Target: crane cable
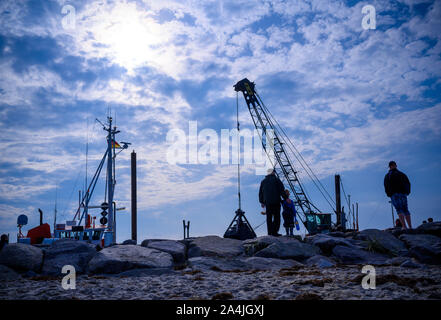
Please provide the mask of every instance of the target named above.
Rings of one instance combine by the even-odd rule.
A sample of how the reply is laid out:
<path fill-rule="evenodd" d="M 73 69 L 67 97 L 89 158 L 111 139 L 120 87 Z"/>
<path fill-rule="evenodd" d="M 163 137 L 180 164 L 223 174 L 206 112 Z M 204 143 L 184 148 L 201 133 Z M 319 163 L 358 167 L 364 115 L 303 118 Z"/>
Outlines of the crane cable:
<path fill-rule="evenodd" d="M 238 186 L 238 194 L 239 210 L 241 210 L 241 201 L 240 182 L 240 132 L 239 113 L 239 109 L 238 92 L 236 92 L 236 113 L 237 137 L 237 153 L 238 162 L 237 166 Z"/>
<path fill-rule="evenodd" d="M 286 138 L 288 142 L 288 143 L 285 142 L 290 150 L 296 158 L 302 167 L 304 168 L 308 175 L 322 194 L 325 198 L 327 200 L 326 196 L 321 191 L 320 187 L 316 185 L 316 180 L 328 196 L 331 201 L 335 203 L 334 201 L 318 178 L 308 164 L 301 154 L 292 142 L 289 137 L 269 110 L 264 104 L 262 100 L 259 95 L 259 99 L 261 100 L 262 104 L 266 110 L 274 120 L 275 122 Z M 299 156 L 298 158 L 296 154 L 295 153 L 291 148 L 291 147 L 296 151 Z M 303 163 L 300 161 L 299 157 L 302 159 Z M 311 178 L 311 174 L 315 177 L 313 178 L 312 176 Z M 302 164 L 305 163 L 306 167 Z M 329 205 L 329 200 L 328 203 Z"/>
<path fill-rule="evenodd" d="M 240 133 L 239 114 L 239 103 L 238 92 L 236 92 L 236 115 L 238 135 L 238 187 L 239 205 L 239 209 L 241 209 L 241 204 L 240 185 L 240 138 L 239 131 Z M 267 148 L 263 148 L 268 157 L 269 161 L 270 161 L 273 168 L 274 168 L 274 164 L 271 160 L 271 158 L 268 153 L 266 149 Z M 258 229 L 261 226 L 266 222 L 266 218 L 262 223 L 252 229 L 254 230 Z M 263 145 L 263 139 L 258 130 L 257 129 L 259 137 Z"/>
<path fill-rule="evenodd" d="M 343 184 L 341 177 L 340 176 L 340 181 L 343 193 L 347 204 L 349 209 L 348 210 L 348 214 L 351 219 L 352 216 L 352 212 L 351 207 L 349 203 L 348 198 L 346 195 Z M 349 222 L 349 219 L 346 220 Z"/>
<path fill-rule="evenodd" d="M 263 101 L 256 92 L 256 95 L 259 99 L 265 109 L 269 114 L 276 124 L 277 126 L 286 138 L 285 142 L 288 147 L 294 156 L 298 161 L 302 167 L 306 172 L 311 180 L 325 199 L 332 209 L 335 210 L 331 202 L 335 204 L 335 202 L 324 187 L 323 185 L 315 174 L 301 154 L 292 142 L 289 137 L 269 110 L 265 105 Z M 299 157 L 296 154 L 292 149 L 292 148 L 296 151 Z M 323 191 L 326 193 L 329 198 L 326 197 Z M 299 156 L 304 162 L 300 161 Z M 317 185 L 318 182 L 322 189 Z M 312 178 L 311 174 L 314 176 Z M 306 194 L 306 189 L 305 192 Z"/>

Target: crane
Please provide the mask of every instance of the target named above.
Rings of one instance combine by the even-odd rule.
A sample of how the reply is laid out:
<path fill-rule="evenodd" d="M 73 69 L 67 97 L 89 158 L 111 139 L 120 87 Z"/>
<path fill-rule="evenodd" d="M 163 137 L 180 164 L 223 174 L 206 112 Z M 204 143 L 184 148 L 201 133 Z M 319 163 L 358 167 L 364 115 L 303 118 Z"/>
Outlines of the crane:
<path fill-rule="evenodd" d="M 311 234 L 318 233 L 327 233 L 331 228 L 331 214 L 327 213 L 323 213 L 310 201 L 300 180 L 298 173 L 293 166 L 293 162 L 289 154 L 295 147 L 292 143 L 289 138 L 266 107 L 255 89 L 255 84 L 246 78 L 238 82 L 234 86 L 235 92 L 242 92 L 255 127 L 258 131 L 262 133 L 261 137 L 262 146 L 266 153 L 273 151 L 274 156 L 276 163 L 273 164 L 276 174 L 286 182 L 295 198 L 294 203 L 296 207 L 298 216 L 308 232 Z M 312 179 L 329 204 L 329 199 L 325 196 L 326 191 L 320 181 Z M 270 129 L 273 140 L 271 147 L 265 144 L 264 137 Z M 300 159 L 296 156 L 297 160 L 302 160 L 310 170 L 309 174 L 315 175 L 299 153 Z"/>

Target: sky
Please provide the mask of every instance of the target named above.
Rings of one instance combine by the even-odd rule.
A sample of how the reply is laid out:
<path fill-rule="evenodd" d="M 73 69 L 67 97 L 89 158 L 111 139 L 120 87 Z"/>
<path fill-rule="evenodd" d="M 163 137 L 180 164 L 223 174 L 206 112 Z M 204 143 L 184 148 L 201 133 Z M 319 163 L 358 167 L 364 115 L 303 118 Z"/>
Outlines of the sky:
<path fill-rule="evenodd" d="M 12 241 L 16 240 L 17 218 L 21 213 L 30 217 L 25 232 L 39 222 L 38 207 L 44 211 L 44 220 L 52 226 L 55 202 L 58 210 L 58 221 L 72 219 L 78 200 L 78 190 L 83 189 L 86 177 L 90 180 L 106 148 L 105 132 L 96 120 L 104 121 L 110 112 L 120 132 L 116 140 L 131 142 L 130 148 L 117 155 L 115 199 L 118 207 L 127 207 L 117 213 L 117 242 L 130 238 L 130 152 L 136 150 L 138 162 L 138 241 L 149 238 L 183 239 L 182 220 L 190 221 L 190 236 L 223 235 L 238 208 L 236 167 L 233 162 L 204 164 L 170 163 L 166 156 L 171 147 L 166 135 L 173 130 L 189 131 L 189 121 L 197 121 L 198 130 L 211 129 L 220 136 L 221 130 L 236 127 L 236 94 L 232 85 L 245 77 L 256 83 L 256 90 L 332 197 L 334 193 L 334 174 L 341 174 L 345 191 L 359 206 L 359 229 L 375 228 L 384 229 L 392 226 L 391 206 L 384 192 L 383 181 L 389 160 L 394 160 L 411 181 L 412 190 L 408 200 L 415 227 L 428 218 L 441 219 L 441 1 L 400 0 L 394 1 L 249 0 L 51 1 L 4 1 L 0 2 L 0 178 L 0 233 L 9 233 Z M 242 165 L 241 187 L 242 207 L 253 228 L 264 222 L 258 199 L 258 188 L 263 176 L 255 174 L 255 164 Z M 311 200 L 323 212 L 333 211 L 298 165 L 299 174 Z M 243 97 L 239 96 L 239 117 L 242 129 L 254 129 Z M 100 204 L 104 199 L 103 175 L 91 204 Z M 368 5 L 374 8 L 375 26 L 362 8 Z M 256 229 L 257 236 L 266 234 L 265 224 Z M 100 218 L 98 210 L 91 214 Z"/>

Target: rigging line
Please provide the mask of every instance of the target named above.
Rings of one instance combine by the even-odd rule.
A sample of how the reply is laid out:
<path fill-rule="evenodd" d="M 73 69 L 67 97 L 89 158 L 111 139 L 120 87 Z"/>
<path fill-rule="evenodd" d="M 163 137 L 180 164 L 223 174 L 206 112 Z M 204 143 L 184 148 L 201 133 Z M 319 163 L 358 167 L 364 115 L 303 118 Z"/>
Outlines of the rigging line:
<path fill-rule="evenodd" d="M 61 216 L 64 218 L 65 216 L 65 212 L 72 198 L 74 190 L 75 190 L 78 182 L 79 177 L 81 173 L 81 170 L 79 170 L 76 178 L 75 183 L 72 190 L 71 191 L 68 202 L 66 204 L 63 211 Z"/>
<path fill-rule="evenodd" d="M 311 180 L 325 199 L 332 209 L 333 210 L 335 209 L 334 208 L 330 202 L 329 200 L 330 198 L 332 203 L 333 202 L 334 202 L 332 198 L 318 179 L 312 170 L 304 159 L 301 154 L 295 147 L 283 129 L 268 109 L 264 104 L 260 97 L 259 97 L 265 109 L 269 114 L 274 121 L 282 132 L 283 133 L 282 137 L 284 141 L 283 142 L 287 145 L 291 152 L 293 156 L 294 156 L 305 171 Z M 292 145 L 292 146 L 297 152 L 311 172 L 315 177 L 315 179 L 312 177 L 308 170 L 303 164 L 302 162 L 293 150 L 291 149 L 290 144 Z M 307 196 L 309 197 L 308 193 L 304 185 L 303 187 L 304 191 Z M 327 198 L 323 192 L 322 190 L 323 189 L 329 197 L 329 199 Z M 284 134 L 288 140 L 288 144 L 283 136 Z M 322 189 L 321 190 L 319 186 L 318 187 L 317 182 L 321 185 Z M 300 182 L 300 178 L 298 177 L 299 182 Z"/>
<path fill-rule="evenodd" d="M 263 222 L 256 227 L 254 227 L 254 230 L 258 229 L 259 227 L 263 225 L 266 221 L 266 218 Z"/>
<path fill-rule="evenodd" d="M 299 162 L 305 170 L 306 172 L 307 170 L 308 172 L 307 167 L 317 181 L 321 186 L 330 199 L 333 201 L 332 197 L 329 194 L 313 171 L 308 164 L 302 155 L 295 146 L 294 144 L 286 133 L 282 126 L 281 126 L 277 120 L 266 106 L 263 101 L 257 93 L 256 93 L 263 106 L 268 112 L 274 120 L 277 125 L 282 132 L 286 137 L 289 143 L 288 147 L 290 143 L 292 146 L 299 155 L 301 159 L 302 159 L 307 168 L 306 169 L 303 165 L 301 161 L 299 161 Z M 291 151 L 294 153 L 292 150 Z"/>
<path fill-rule="evenodd" d="M 237 123 L 237 130 L 238 134 L 237 135 L 237 148 L 238 156 L 237 154 L 238 162 L 237 166 L 238 184 L 238 194 L 239 208 L 241 211 L 241 201 L 240 182 L 240 132 L 239 113 L 239 103 L 238 92 L 236 92 L 236 107 L 237 115 L 236 119 Z"/>
<path fill-rule="evenodd" d="M 89 118 L 87 118 L 87 122 L 86 137 L 86 161 L 85 178 L 85 187 L 84 189 L 86 193 L 87 191 L 87 187 L 88 169 L 88 153 L 89 135 Z"/>
<path fill-rule="evenodd" d="M 294 156 L 298 161 L 299 163 L 306 172 L 314 184 L 323 196 L 326 200 L 327 199 L 326 197 L 321 190 L 323 190 L 328 196 L 329 197 L 327 201 L 330 205 L 333 210 L 333 206 L 329 203 L 329 198 L 330 200 L 335 204 L 334 200 L 332 198 L 329 194 L 326 189 L 310 167 L 306 161 L 290 139 L 283 128 L 282 128 L 278 122 L 265 105 L 265 108 L 274 120 L 278 127 L 282 132 L 286 139 L 284 137 L 284 142 L 288 147 L 288 148 Z M 299 157 L 295 154 L 298 153 Z M 314 178 L 310 175 L 313 174 Z M 318 183 L 320 186 L 316 185 Z M 263 102 L 262 100 L 262 104 L 264 104 Z M 305 165 L 302 164 L 304 163 Z"/>
<path fill-rule="evenodd" d="M 340 182 L 344 196 L 349 209 L 348 214 L 351 214 L 351 210 L 349 202 L 345 192 L 341 177 L 340 178 Z"/>

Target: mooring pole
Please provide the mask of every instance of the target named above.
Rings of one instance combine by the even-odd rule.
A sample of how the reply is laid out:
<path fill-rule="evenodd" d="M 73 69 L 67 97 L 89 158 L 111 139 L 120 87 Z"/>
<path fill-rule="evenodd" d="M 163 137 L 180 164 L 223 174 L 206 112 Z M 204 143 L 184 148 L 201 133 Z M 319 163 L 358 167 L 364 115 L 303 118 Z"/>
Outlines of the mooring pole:
<path fill-rule="evenodd" d="M 341 206 L 341 202 L 340 183 L 340 176 L 341 175 L 337 174 L 335 176 L 335 187 L 336 205 L 336 211 L 337 221 L 337 225 L 341 225 L 341 215 L 342 211 Z"/>
<path fill-rule="evenodd" d="M 342 231 L 346 231 L 346 219 L 345 214 L 344 207 L 343 205 L 341 216 L 341 221 Z"/>
<path fill-rule="evenodd" d="M 43 213 L 41 209 L 38 209 L 40 216 L 40 226 L 43 225 Z"/>
<path fill-rule="evenodd" d="M 355 231 L 355 206 L 356 205 L 352 204 L 352 216 L 353 228 Z"/>
<path fill-rule="evenodd" d="M 131 226 L 132 240 L 138 241 L 137 240 L 137 183 L 136 162 L 136 154 L 134 150 L 131 154 Z"/>
<path fill-rule="evenodd" d="M 359 231 L 359 223 L 358 208 L 358 201 L 356 204 L 356 230 Z"/>
<path fill-rule="evenodd" d="M 114 227 L 114 219 L 113 204 L 113 194 L 114 180 L 113 171 L 114 149 L 114 144 L 113 142 L 115 137 L 114 130 L 112 130 L 112 118 L 108 116 L 108 128 L 106 129 L 108 132 L 107 142 L 108 144 L 107 151 L 108 149 L 107 159 L 108 163 L 107 164 L 107 178 L 108 176 L 107 184 L 107 188 L 108 196 L 107 194 L 108 202 L 109 206 L 108 207 L 109 212 L 108 213 L 108 231 L 110 231 L 112 235 L 112 240 L 114 244 L 116 241 L 116 237 Z"/>
<path fill-rule="evenodd" d="M 189 233 L 190 221 L 188 221 L 187 226 L 187 238 L 189 238 Z"/>
<path fill-rule="evenodd" d="M 185 220 L 183 220 L 183 227 L 184 235 L 184 239 L 189 238 L 189 234 L 190 220 L 189 222 L 188 220 L 186 225 Z"/>

